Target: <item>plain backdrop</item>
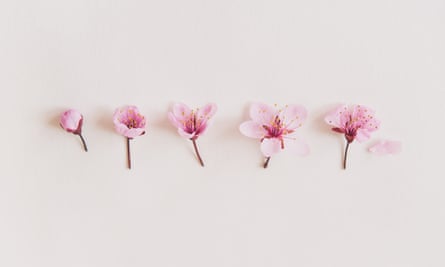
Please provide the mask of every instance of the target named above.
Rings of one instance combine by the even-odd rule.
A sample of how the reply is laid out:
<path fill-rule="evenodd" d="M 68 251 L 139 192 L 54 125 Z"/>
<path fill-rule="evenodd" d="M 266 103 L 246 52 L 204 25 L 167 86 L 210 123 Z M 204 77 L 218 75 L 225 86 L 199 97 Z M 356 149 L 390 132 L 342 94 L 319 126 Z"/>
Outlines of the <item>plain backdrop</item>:
<path fill-rule="evenodd" d="M 2 114 L 0 172 L 0 266 L 9 267 L 190 267 L 366 267 L 445 266 L 444 126 L 445 70 L 445 2 L 441 0 L 381 0 L 367 1 L 345 0 L 227 0 L 223 1 L 195 0 L 136 1 L 88 0 L 2 0 L 0 5 L 0 97 Z M 291 103 L 303 104 L 310 116 L 299 132 L 312 148 L 308 157 L 297 157 L 284 153 L 272 158 L 269 168 L 264 171 L 258 141 L 241 136 L 238 129 L 240 123 L 248 119 L 249 104 L 255 101 L 283 105 Z M 374 108 L 382 124 L 369 143 L 352 145 L 348 171 L 341 170 L 343 139 L 322 121 L 326 112 L 339 103 L 364 104 Z M 181 138 L 167 120 L 167 111 L 176 100 L 198 107 L 213 101 L 219 106 L 211 127 L 198 141 L 207 167 L 201 169 L 194 156 L 191 142 Z M 125 104 L 136 104 L 148 120 L 147 134 L 132 141 L 133 169 L 127 171 L 125 161 L 125 139 L 114 131 L 111 118 L 115 108 Z M 58 125 L 59 116 L 66 108 L 76 108 L 85 115 L 84 134 L 91 151 L 84 153 L 78 138 L 63 131 Z M 379 157 L 367 152 L 368 147 L 382 138 L 403 141 L 403 151 L 400 155 Z"/>

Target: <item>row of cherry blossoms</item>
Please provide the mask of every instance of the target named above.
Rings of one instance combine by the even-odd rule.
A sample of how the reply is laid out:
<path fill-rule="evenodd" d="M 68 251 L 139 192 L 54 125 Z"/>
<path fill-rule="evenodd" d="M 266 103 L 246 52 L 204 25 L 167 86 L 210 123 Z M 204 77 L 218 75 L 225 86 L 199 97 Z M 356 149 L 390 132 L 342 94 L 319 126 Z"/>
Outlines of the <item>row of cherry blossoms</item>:
<path fill-rule="evenodd" d="M 307 111 L 302 105 L 287 105 L 281 108 L 260 103 L 253 103 L 249 111 L 250 120 L 243 122 L 239 127 L 240 132 L 245 136 L 259 140 L 261 151 L 265 158 L 263 166 L 267 168 L 271 157 L 285 149 L 302 156 L 309 154 L 309 147 L 298 134 L 297 129 L 301 127 L 307 118 Z M 370 137 L 371 133 L 379 129 L 380 121 L 375 118 L 373 109 L 360 105 L 342 105 L 325 115 L 325 122 L 331 126 L 332 131 L 343 135 L 346 143 L 343 160 L 343 168 L 346 169 L 349 146 L 356 140 L 360 142 L 367 141 Z M 199 152 L 197 141 L 199 137 L 205 133 L 210 124 L 210 120 L 218 110 L 216 104 L 210 103 L 200 108 L 192 109 L 181 103 L 175 103 L 168 113 L 168 118 L 173 126 L 177 129 L 179 135 L 191 141 L 200 166 L 204 166 L 204 162 Z M 130 141 L 134 138 L 145 134 L 146 120 L 136 106 L 124 106 L 116 109 L 113 116 L 113 121 L 116 131 L 126 138 L 127 148 L 127 166 L 131 169 Z M 83 115 L 75 109 L 69 109 L 61 115 L 60 124 L 63 129 L 80 137 L 85 151 L 88 151 L 85 139 L 82 134 Z M 369 152 L 380 154 L 395 154 L 401 151 L 401 142 L 384 140 L 370 147 Z"/>

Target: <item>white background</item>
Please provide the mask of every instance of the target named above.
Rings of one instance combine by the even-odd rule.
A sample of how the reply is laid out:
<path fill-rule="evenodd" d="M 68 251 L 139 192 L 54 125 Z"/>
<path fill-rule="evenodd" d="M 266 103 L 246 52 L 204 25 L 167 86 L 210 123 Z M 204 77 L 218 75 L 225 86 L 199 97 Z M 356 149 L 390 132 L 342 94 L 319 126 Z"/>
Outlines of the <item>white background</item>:
<path fill-rule="evenodd" d="M 2 0 L 0 4 L 0 81 L 2 117 L 0 174 L 0 266 L 58 267 L 115 266 L 197 267 L 330 266 L 340 267 L 411 266 L 445 266 L 444 126 L 445 64 L 445 2 L 441 0 L 308 1 L 262 0 L 191 1 L 21 0 Z M 247 118 L 248 105 L 253 101 L 282 104 L 291 103 L 306 105 L 310 116 L 299 133 L 311 146 L 311 156 L 299 158 L 284 153 L 272 158 L 268 170 L 261 169 L 262 158 L 257 141 L 243 137 L 237 126 Z M 373 135 L 374 139 L 387 138 L 403 141 L 403 153 L 396 156 L 378 157 L 365 151 L 373 142 L 352 145 L 348 171 L 340 170 L 343 137 L 330 131 L 322 119 L 327 110 L 339 103 L 360 103 L 373 107 L 382 123 L 381 129 Z M 207 167 L 201 168 L 196 162 L 190 142 L 179 137 L 167 120 L 166 113 L 176 100 L 198 107 L 212 100 L 219 106 L 212 128 L 198 141 Z M 125 139 L 114 132 L 111 119 L 114 109 L 124 104 L 136 104 L 149 120 L 147 134 L 132 141 L 134 170 L 128 171 L 125 164 Z M 78 138 L 61 130 L 58 124 L 59 113 L 68 108 L 78 108 L 85 116 L 84 133 L 91 151 L 84 153 Z"/>

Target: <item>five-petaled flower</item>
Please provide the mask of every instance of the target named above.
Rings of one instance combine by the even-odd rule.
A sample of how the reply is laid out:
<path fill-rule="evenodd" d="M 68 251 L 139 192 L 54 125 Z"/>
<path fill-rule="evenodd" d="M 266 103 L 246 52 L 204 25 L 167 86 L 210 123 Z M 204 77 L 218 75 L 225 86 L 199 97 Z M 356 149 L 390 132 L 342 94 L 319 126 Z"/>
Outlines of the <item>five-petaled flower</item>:
<path fill-rule="evenodd" d="M 205 132 L 209 125 L 209 120 L 216 112 L 217 108 L 216 104 L 210 103 L 201 108 L 194 109 L 190 109 L 187 105 L 180 103 L 175 103 L 172 108 L 172 111 L 168 113 L 168 117 L 170 121 L 177 129 L 179 134 L 183 137 L 191 140 L 193 144 L 195 152 L 201 166 L 204 166 L 204 163 L 200 155 L 196 142 L 199 136 L 200 136 Z"/>
<path fill-rule="evenodd" d="M 85 140 L 82 135 L 83 116 L 80 112 L 74 109 L 69 109 L 62 113 L 60 120 L 60 125 L 62 128 L 68 132 L 72 133 L 79 136 L 82 142 L 85 151 L 88 151 L 87 146 Z"/>
<path fill-rule="evenodd" d="M 325 120 L 329 125 L 333 126 L 332 130 L 338 133 L 344 134 L 346 140 L 346 144 L 343 164 L 343 168 L 346 169 L 347 157 L 349 146 L 353 141 L 363 142 L 369 139 L 371 133 L 379 128 L 380 123 L 374 116 L 374 111 L 367 107 L 360 105 L 351 105 L 353 106 L 342 105 L 326 116 Z"/>
<path fill-rule="evenodd" d="M 144 116 L 140 114 L 139 109 L 135 106 L 122 106 L 124 107 L 117 108 L 114 114 L 113 119 L 115 130 L 120 134 L 126 137 L 127 141 L 127 158 L 128 168 L 131 169 L 131 161 L 130 144 L 130 140 L 138 136 L 145 134 L 146 121 Z"/>
<path fill-rule="evenodd" d="M 277 108 L 276 105 L 272 107 L 262 103 L 253 103 L 250 108 L 250 116 L 251 120 L 242 123 L 239 128 L 242 134 L 248 137 L 259 139 L 261 142 L 261 151 L 266 158 L 263 167 L 267 168 L 271 156 L 279 152 L 285 148 L 298 155 L 307 155 L 309 152 L 309 146 L 299 138 L 296 133 L 296 129 L 302 126 L 307 116 L 307 111 L 303 106 L 297 105 L 287 105 L 283 108 Z"/>

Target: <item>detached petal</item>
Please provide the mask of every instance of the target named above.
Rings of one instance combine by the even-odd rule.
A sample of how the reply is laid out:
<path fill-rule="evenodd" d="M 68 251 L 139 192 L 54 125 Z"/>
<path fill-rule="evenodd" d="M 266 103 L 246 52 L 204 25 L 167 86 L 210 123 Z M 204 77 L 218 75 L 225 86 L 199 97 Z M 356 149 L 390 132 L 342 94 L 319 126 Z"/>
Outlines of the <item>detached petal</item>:
<path fill-rule="evenodd" d="M 275 138 L 267 138 L 263 140 L 261 144 L 261 150 L 264 156 L 269 157 L 281 151 L 281 142 L 279 139 Z"/>
<path fill-rule="evenodd" d="M 275 117 L 277 114 L 277 110 L 274 108 L 265 104 L 261 103 L 253 103 L 250 108 L 250 115 L 251 119 L 261 125 L 270 125 L 273 121 Z"/>
<path fill-rule="evenodd" d="M 244 135 L 251 138 L 255 138 L 259 139 L 263 138 L 266 134 L 267 133 L 263 126 L 254 121 L 247 121 L 243 123 L 239 126 L 239 128 L 240 132 Z"/>
<path fill-rule="evenodd" d="M 402 145 L 400 141 L 381 140 L 376 144 L 372 146 L 369 148 L 369 152 L 370 152 L 377 155 L 381 155 L 396 154 L 400 153 L 402 149 Z"/>
<path fill-rule="evenodd" d="M 297 105 L 287 105 L 280 113 L 279 118 L 280 116 L 280 119 L 284 124 L 287 129 L 292 130 L 297 128 L 301 126 L 306 119 L 307 115 L 307 111 L 303 106 Z"/>

